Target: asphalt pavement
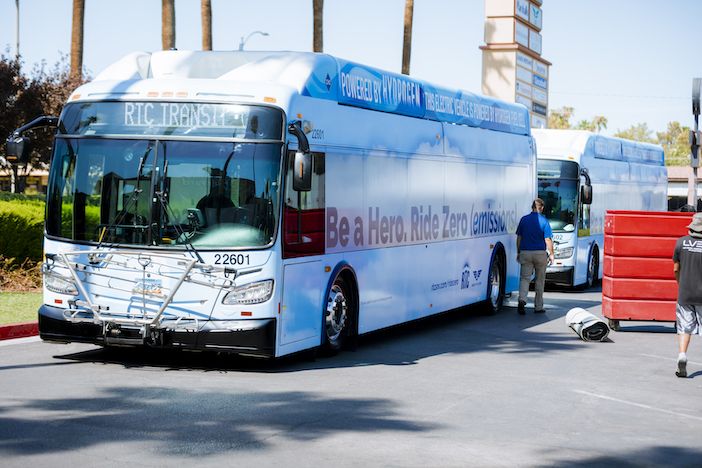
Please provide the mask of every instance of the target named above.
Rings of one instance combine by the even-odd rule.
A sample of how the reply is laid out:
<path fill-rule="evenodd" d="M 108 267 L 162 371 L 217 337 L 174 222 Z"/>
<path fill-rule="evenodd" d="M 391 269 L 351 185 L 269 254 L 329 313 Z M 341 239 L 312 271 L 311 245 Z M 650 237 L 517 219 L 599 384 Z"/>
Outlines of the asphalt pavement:
<path fill-rule="evenodd" d="M 674 374 L 677 351 L 673 323 L 622 322 L 622 331 L 610 333 L 608 342 L 583 342 L 563 321 L 568 309 L 578 306 L 600 315 L 600 290 L 546 293 L 547 314 L 519 316 L 511 306 L 494 316 L 480 316 L 472 310 L 455 312 L 361 338 L 358 348 L 332 357 L 311 359 L 308 355 L 272 362 L 201 353 L 163 352 L 107 349 L 82 344 L 56 345 L 29 338 L 0 342 L 0 461 L 2 467 L 89 466 L 324 466 L 694 466 L 702 465 L 702 337 L 693 337 L 688 364 L 689 379 L 677 379 Z"/>

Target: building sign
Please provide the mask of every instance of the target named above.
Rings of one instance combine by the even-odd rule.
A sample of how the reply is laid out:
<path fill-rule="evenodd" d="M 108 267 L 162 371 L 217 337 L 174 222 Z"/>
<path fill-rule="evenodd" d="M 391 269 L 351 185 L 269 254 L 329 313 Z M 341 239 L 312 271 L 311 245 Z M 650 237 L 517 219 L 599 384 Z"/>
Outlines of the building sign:
<path fill-rule="evenodd" d="M 544 106 L 535 102 L 532 103 L 532 108 L 533 112 L 546 116 L 547 114 L 547 110 L 546 106 Z"/>
<path fill-rule="evenodd" d="M 540 88 L 536 87 L 533 88 L 532 96 L 534 100 L 539 102 L 545 105 L 547 104 L 548 100 L 546 91 Z"/>
<path fill-rule="evenodd" d="M 518 65 L 527 69 L 528 70 L 532 70 L 534 67 L 534 60 L 530 57 L 520 52 L 516 52 L 516 57 L 517 65 Z"/>
<path fill-rule="evenodd" d="M 533 71 L 543 77 L 547 78 L 548 76 L 548 70 L 547 66 L 543 63 L 537 60 L 533 60 Z"/>
<path fill-rule="evenodd" d="M 533 25 L 540 30 L 542 27 L 542 10 L 537 6 L 533 4 L 530 4 L 529 15 L 529 22 Z"/>
<path fill-rule="evenodd" d="M 517 79 L 515 87 L 516 91 L 516 92 L 525 96 L 531 98 L 532 94 L 532 87 L 529 85 L 525 83 L 518 80 Z"/>
<path fill-rule="evenodd" d="M 528 22 L 530 18 L 530 8 L 531 4 L 530 4 L 529 0 L 516 0 L 516 10 L 515 12 L 518 17 L 523 19 L 523 20 Z"/>
<path fill-rule="evenodd" d="M 482 89 L 483 94 L 524 105 L 528 111 L 532 127 L 547 127 L 549 62 L 541 57 L 542 49 L 542 36 L 540 32 L 543 26 L 542 0 L 485 0 L 486 26 L 484 30 L 485 45 L 480 47 L 483 51 Z"/>
<path fill-rule="evenodd" d="M 517 66 L 516 69 L 516 77 L 520 80 L 528 83 L 532 82 L 532 73 L 531 71 L 526 69 L 519 66 Z"/>
<path fill-rule="evenodd" d="M 540 33 L 534 30 L 529 29 L 529 48 L 533 51 L 540 55 L 542 50 L 542 39 Z"/>
<path fill-rule="evenodd" d="M 533 75 L 533 84 L 544 89 L 545 91 L 547 88 L 547 80 L 537 75 Z"/>
<path fill-rule="evenodd" d="M 515 102 L 521 104 L 523 104 L 528 109 L 532 109 L 532 101 L 526 97 L 523 96 L 519 94 L 518 93 L 515 97 Z"/>
<path fill-rule="evenodd" d="M 519 44 L 529 48 L 529 28 L 525 25 L 517 21 L 515 24 L 515 41 Z"/>

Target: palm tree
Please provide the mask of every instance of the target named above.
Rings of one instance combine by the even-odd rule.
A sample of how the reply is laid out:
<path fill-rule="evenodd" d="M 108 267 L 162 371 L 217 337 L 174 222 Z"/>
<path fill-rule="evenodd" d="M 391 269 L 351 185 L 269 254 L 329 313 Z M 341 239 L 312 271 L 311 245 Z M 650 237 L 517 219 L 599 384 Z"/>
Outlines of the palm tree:
<path fill-rule="evenodd" d="M 84 28 L 84 14 L 85 0 L 73 0 L 72 21 L 71 49 L 70 62 L 70 74 L 71 78 L 78 79 L 82 78 L 83 58 Z"/>
<path fill-rule="evenodd" d="M 202 36 L 202 49 L 212 51 L 212 11 L 211 0 L 202 0 L 201 3 Z"/>
<path fill-rule="evenodd" d="M 162 50 L 169 50 L 175 48 L 175 9 L 174 0 L 162 0 Z"/>
<path fill-rule="evenodd" d="M 323 6 L 324 0 L 313 0 L 313 52 L 323 52 Z"/>
<path fill-rule="evenodd" d="M 402 66 L 402 74 L 409 75 L 410 67 L 412 33 L 413 19 L 413 12 L 414 0 L 405 0 L 404 27 L 403 43 Z"/>

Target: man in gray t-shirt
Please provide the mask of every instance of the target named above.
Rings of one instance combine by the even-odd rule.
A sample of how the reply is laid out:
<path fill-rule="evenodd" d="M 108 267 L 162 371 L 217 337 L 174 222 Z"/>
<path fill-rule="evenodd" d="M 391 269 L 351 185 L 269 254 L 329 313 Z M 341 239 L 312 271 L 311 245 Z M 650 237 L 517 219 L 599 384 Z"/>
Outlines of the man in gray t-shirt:
<path fill-rule="evenodd" d="M 702 334 L 702 276 L 702 213 L 696 213 L 693 217 L 692 222 L 688 225 L 689 235 L 682 237 L 677 240 L 673 255 L 675 277 L 678 284 L 678 296 L 676 308 L 676 324 L 679 341 L 679 353 L 676 373 L 677 377 L 687 377 L 687 358 L 686 354 L 692 334 Z"/>

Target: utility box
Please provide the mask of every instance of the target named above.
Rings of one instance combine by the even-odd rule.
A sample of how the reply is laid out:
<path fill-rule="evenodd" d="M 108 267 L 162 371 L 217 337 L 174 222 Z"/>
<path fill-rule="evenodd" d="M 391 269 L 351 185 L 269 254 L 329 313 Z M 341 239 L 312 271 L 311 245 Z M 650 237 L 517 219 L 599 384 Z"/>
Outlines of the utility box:
<path fill-rule="evenodd" d="M 604 317 L 608 319 L 610 328 L 618 331 L 621 320 L 654 321 L 674 322 L 677 298 L 677 285 L 674 274 L 672 257 L 677 238 L 687 235 L 690 222 L 694 213 L 684 212 L 662 212 L 610 210 L 606 212 L 602 290 L 602 312 Z"/>

